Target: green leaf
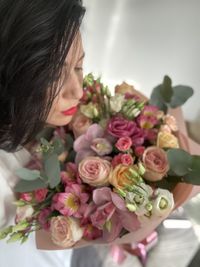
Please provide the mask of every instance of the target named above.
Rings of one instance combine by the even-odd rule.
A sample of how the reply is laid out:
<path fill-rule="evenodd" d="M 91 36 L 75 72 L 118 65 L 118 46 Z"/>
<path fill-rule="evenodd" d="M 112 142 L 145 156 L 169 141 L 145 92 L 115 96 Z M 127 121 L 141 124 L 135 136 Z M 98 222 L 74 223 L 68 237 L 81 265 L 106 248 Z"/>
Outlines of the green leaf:
<path fill-rule="evenodd" d="M 180 106 L 184 104 L 193 94 L 193 90 L 192 88 L 188 86 L 179 85 L 174 87 L 173 88 L 173 94 L 170 102 L 170 106 L 171 108 L 175 108 Z"/>
<path fill-rule="evenodd" d="M 200 185 L 200 156 L 192 156 L 192 159 L 189 172 L 186 176 L 183 177 L 184 182 L 196 185 Z"/>
<path fill-rule="evenodd" d="M 29 192 L 33 191 L 37 189 L 44 188 L 48 187 L 47 186 L 44 181 L 40 180 L 42 179 L 36 179 L 38 180 L 30 181 L 20 180 L 17 184 L 14 189 L 15 192 Z"/>
<path fill-rule="evenodd" d="M 192 158 L 189 153 L 181 149 L 170 149 L 167 151 L 167 155 L 170 166 L 170 170 L 177 175 L 180 176 L 186 175 L 189 171 L 191 163 Z"/>
<path fill-rule="evenodd" d="M 67 134 L 66 136 L 66 140 L 65 149 L 68 151 L 72 149 L 73 147 L 74 140 L 70 134 Z"/>
<path fill-rule="evenodd" d="M 42 137 L 40 140 L 42 145 L 49 146 L 51 145 L 46 139 Z"/>
<path fill-rule="evenodd" d="M 165 102 L 161 92 L 162 88 L 162 85 L 159 85 L 153 89 L 150 99 L 149 104 L 150 102 L 150 106 L 151 105 L 157 106 L 160 110 L 162 110 L 166 113 L 168 108 Z"/>
<path fill-rule="evenodd" d="M 60 138 L 55 138 L 53 142 L 54 152 L 55 153 L 58 155 L 60 155 L 63 151 L 64 153 L 64 146 Z"/>
<path fill-rule="evenodd" d="M 36 170 L 31 170 L 26 168 L 23 168 L 19 169 L 15 172 L 17 176 L 18 176 L 22 179 L 24 180 L 31 181 L 38 179 L 40 176 L 40 171 Z"/>
<path fill-rule="evenodd" d="M 161 90 L 161 94 L 165 102 L 169 103 L 173 94 L 173 90 L 171 84 L 172 86 L 172 82 L 169 76 L 164 76 L 163 85 L 162 83 Z"/>
<path fill-rule="evenodd" d="M 60 177 L 60 164 L 58 158 L 56 154 L 51 154 L 44 162 L 44 166 L 45 174 L 47 175 L 49 182 L 51 188 L 55 188 L 60 182 L 61 178 Z"/>

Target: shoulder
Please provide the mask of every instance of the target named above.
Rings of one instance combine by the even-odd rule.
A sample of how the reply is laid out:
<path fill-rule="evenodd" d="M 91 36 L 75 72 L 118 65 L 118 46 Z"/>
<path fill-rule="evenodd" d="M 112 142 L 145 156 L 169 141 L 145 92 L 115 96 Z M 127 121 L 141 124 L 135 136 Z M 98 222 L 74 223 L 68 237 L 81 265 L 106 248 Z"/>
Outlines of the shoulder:
<path fill-rule="evenodd" d="M 13 189 L 19 178 L 15 175 L 15 171 L 20 168 L 27 164 L 30 159 L 30 155 L 28 151 L 27 151 L 23 149 L 14 153 L 9 153 L 3 150 L 0 150 L 0 227 L 6 223 L 13 214 L 14 216 L 15 210 L 14 205 L 12 204 L 15 198 L 14 194 Z"/>

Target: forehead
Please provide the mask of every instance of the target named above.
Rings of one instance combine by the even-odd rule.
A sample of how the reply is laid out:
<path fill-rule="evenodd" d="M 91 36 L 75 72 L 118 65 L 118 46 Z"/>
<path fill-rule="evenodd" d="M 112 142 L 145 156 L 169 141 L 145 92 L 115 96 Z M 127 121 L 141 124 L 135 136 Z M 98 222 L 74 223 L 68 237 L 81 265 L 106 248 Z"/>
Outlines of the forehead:
<path fill-rule="evenodd" d="M 66 63 L 70 65 L 74 63 L 76 64 L 79 60 L 81 56 L 82 56 L 84 52 L 83 51 L 83 47 L 81 35 L 82 34 L 78 33 L 73 41 L 72 45 L 71 46 L 67 56 L 65 60 Z"/>

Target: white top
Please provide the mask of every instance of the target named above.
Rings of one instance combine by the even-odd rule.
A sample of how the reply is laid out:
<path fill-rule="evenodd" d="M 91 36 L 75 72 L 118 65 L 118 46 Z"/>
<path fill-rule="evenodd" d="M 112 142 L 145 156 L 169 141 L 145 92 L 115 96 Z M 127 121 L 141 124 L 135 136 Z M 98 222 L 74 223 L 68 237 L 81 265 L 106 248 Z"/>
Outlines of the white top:
<path fill-rule="evenodd" d="M 11 267 L 15 266 L 26 267 L 70 267 L 70 263 L 72 254 L 72 250 L 47 251 L 37 250 L 35 243 L 35 237 L 34 233 L 29 236 L 29 240 L 22 245 L 18 243 L 7 244 L 5 240 L 0 240 L 0 267 Z M 30 157 L 30 153 L 24 148 L 17 152 L 13 153 L 9 153 L 3 150 L 0 150 L 0 229 L 14 223 L 14 220 L 16 208 L 12 203 L 15 199 L 13 189 L 18 180 L 18 179 L 14 174 L 15 170 L 24 166 L 29 161 Z"/>

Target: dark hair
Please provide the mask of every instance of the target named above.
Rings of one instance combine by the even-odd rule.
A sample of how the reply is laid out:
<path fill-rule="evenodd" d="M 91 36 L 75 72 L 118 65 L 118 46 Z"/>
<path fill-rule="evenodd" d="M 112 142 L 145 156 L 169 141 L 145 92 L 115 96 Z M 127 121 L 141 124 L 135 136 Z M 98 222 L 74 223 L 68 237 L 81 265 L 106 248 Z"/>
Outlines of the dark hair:
<path fill-rule="evenodd" d="M 34 139 L 39 132 L 43 129 L 53 101 L 56 95 L 56 88 L 61 75 L 64 62 L 73 41 L 78 32 L 85 10 L 82 5 L 82 1 L 74 0 L 0 0 L 0 148 L 9 151 L 15 151 L 19 145 L 24 145 Z"/>

